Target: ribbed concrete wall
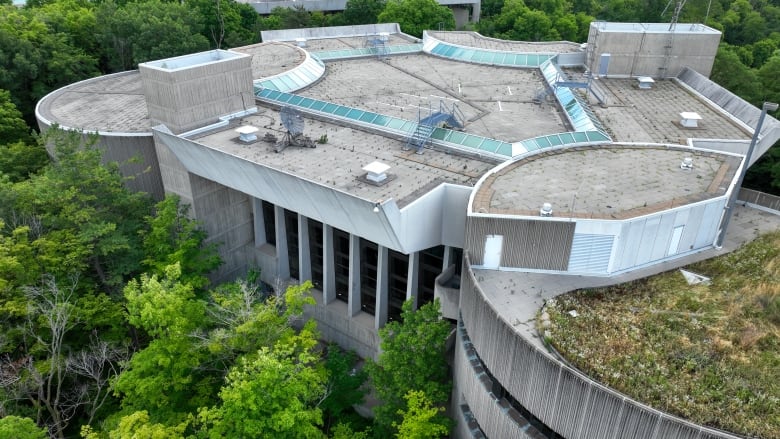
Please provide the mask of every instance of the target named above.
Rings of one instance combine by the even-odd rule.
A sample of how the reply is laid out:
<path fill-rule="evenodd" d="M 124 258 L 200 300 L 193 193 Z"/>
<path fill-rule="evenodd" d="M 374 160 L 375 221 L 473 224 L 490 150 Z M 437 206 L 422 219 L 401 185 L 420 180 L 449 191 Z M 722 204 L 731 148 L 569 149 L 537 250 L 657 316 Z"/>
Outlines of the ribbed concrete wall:
<path fill-rule="evenodd" d="M 142 135 L 130 134 L 124 135 L 120 134 L 97 134 L 97 147 L 103 151 L 102 163 L 119 162 L 119 170 L 121 175 L 126 178 L 125 186 L 132 190 L 137 191 L 147 192 L 156 200 L 162 200 L 164 193 L 163 184 L 152 134 Z M 39 118 L 38 123 L 41 133 L 46 132 L 51 126 Z M 85 142 L 90 134 L 85 133 L 81 135 Z"/>
<path fill-rule="evenodd" d="M 757 108 L 699 73 L 691 69 L 683 69 L 677 77 L 678 81 L 699 93 L 725 111 L 734 118 L 755 130 L 762 109 Z M 750 161 L 751 166 L 757 160 L 773 145 L 780 139 L 780 121 L 770 116 L 766 116 L 761 131 L 759 140 Z M 739 152 L 745 154 L 747 145 Z"/>
<path fill-rule="evenodd" d="M 541 220 L 525 220 L 508 218 L 482 217 L 469 216 L 467 220 L 465 248 L 469 250 L 475 264 L 479 265 L 483 263 L 485 240 L 486 235 L 503 235 L 501 266 L 508 267 L 559 270 L 563 271 L 567 269 L 575 226 L 575 222 L 568 222 Z"/>
<path fill-rule="evenodd" d="M 539 346 L 527 340 L 502 318 L 480 288 L 472 270 L 468 255 L 466 255 L 461 286 L 461 312 L 464 328 L 484 366 L 519 403 L 554 431 L 569 439 L 679 439 L 738 438 L 733 435 L 713 430 L 682 420 L 640 404 L 621 394 L 603 386 L 556 360 Z M 478 392 L 484 392 L 465 371 L 467 358 L 460 354 L 455 357 L 456 378 L 462 394 L 483 429 L 490 423 L 509 425 L 515 424 L 508 415 L 496 416 L 491 412 L 493 403 Z M 496 425 L 495 430 L 503 432 L 495 438 L 503 437 L 504 427 Z"/>
<path fill-rule="evenodd" d="M 173 133 L 181 133 L 216 122 L 220 116 L 239 112 L 255 106 L 254 101 L 251 67 L 251 56 L 243 55 L 202 65 L 172 70 L 166 70 L 162 68 L 153 68 L 143 64 L 139 64 L 148 111 L 153 124 L 164 123 Z"/>
<path fill-rule="evenodd" d="M 600 59 L 602 54 L 610 54 L 609 68 L 606 76 L 621 77 L 648 76 L 657 78 L 674 77 L 685 67 L 693 69 L 706 76 L 710 75 L 720 39 L 720 33 L 710 32 L 645 32 L 633 30 L 623 32 L 613 31 L 600 31 L 598 23 L 593 23 L 590 28 L 589 45 L 589 54 L 588 67 L 595 73 L 599 73 Z"/>

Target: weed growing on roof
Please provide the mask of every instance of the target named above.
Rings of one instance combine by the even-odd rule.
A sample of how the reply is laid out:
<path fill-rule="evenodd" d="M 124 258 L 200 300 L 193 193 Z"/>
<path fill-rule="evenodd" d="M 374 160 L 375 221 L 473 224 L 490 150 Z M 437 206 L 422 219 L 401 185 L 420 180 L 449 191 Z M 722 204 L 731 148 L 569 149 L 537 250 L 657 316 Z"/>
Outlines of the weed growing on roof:
<path fill-rule="evenodd" d="M 692 265 L 688 269 L 712 278 L 711 285 L 689 285 L 677 270 L 646 279 L 600 289 L 580 290 L 548 301 L 546 309 L 552 323 L 544 332 L 545 338 L 570 362 L 595 379 L 654 407 L 698 423 L 744 435 L 770 439 L 780 439 L 780 232 L 762 237 L 733 253 Z M 569 313 L 576 310 L 576 318 Z"/>

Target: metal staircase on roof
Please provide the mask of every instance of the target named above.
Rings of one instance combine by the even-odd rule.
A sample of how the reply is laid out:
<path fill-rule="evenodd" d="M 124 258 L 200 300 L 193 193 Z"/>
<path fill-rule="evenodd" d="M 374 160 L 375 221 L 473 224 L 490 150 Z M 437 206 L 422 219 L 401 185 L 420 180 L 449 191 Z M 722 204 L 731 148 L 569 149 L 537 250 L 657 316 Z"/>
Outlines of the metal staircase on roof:
<path fill-rule="evenodd" d="M 418 109 L 418 122 L 416 128 L 408 138 L 404 147 L 405 152 L 414 148 L 417 154 L 421 154 L 424 147 L 428 142 L 435 129 L 440 126 L 444 125 L 455 128 L 463 128 L 464 124 L 464 115 L 454 102 L 451 108 L 448 108 L 444 101 L 439 101 L 439 110 L 434 112 L 430 106 L 428 116 L 422 118 Z"/>

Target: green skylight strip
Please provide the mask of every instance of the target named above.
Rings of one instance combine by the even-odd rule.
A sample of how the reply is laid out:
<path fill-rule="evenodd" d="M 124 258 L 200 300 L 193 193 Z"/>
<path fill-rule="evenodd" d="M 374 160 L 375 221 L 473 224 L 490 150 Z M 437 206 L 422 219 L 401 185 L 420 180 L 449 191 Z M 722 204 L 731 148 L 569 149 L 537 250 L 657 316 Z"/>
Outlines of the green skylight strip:
<path fill-rule="evenodd" d="M 259 87 L 255 87 L 255 97 L 288 105 L 292 105 L 347 119 L 351 119 L 360 122 L 385 127 L 408 134 L 413 133 L 418 123 L 403 119 L 392 117 L 302 96 Z M 491 153 L 495 155 L 499 155 L 507 158 L 511 157 L 511 144 L 497 140 L 442 128 L 435 128 L 431 135 L 433 139 Z"/>
<path fill-rule="evenodd" d="M 438 42 L 433 48 L 429 50 L 429 53 L 439 56 L 474 63 L 528 68 L 531 67 L 538 67 L 543 63 L 552 58 L 554 54 L 546 54 L 530 53 L 532 54 L 499 51 L 484 49 L 467 47 L 463 47 L 444 42 Z"/>

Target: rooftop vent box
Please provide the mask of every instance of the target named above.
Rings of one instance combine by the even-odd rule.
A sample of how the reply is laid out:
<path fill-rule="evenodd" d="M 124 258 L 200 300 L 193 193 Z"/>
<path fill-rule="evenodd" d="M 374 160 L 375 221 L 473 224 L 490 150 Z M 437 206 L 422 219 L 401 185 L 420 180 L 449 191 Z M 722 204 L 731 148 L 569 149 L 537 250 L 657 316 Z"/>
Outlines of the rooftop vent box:
<path fill-rule="evenodd" d="M 703 119 L 698 113 L 694 112 L 683 112 L 679 114 L 681 118 L 680 125 L 685 128 L 698 128 L 698 122 Z"/>
<path fill-rule="evenodd" d="M 685 157 L 681 163 L 680 168 L 684 170 L 691 170 L 693 167 L 693 159 L 690 157 Z"/>
<path fill-rule="evenodd" d="M 366 179 L 372 182 L 376 183 L 380 183 L 384 182 L 387 178 L 386 171 L 390 169 L 390 166 L 377 161 L 375 161 L 362 168 L 363 170 L 367 172 Z"/>
<path fill-rule="evenodd" d="M 297 46 L 302 48 L 307 46 L 305 38 L 296 38 L 295 41 Z"/>
<path fill-rule="evenodd" d="M 257 137 L 255 133 L 260 130 L 257 127 L 249 125 L 239 126 L 235 131 L 239 134 L 239 141 L 246 143 L 252 143 L 256 141 Z"/>
<path fill-rule="evenodd" d="M 647 90 L 652 89 L 653 85 L 655 81 L 650 77 L 645 76 L 641 76 L 637 78 L 638 84 L 638 88 L 640 89 Z"/>
<path fill-rule="evenodd" d="M 356 177 L 360 181 L 375 186 L 383 186 L 396 178 L 396 175 L 387 173 L 390 168 L 390 166 L 380 162 L 375 161 L 362 168 L 366 173 Z"/>

